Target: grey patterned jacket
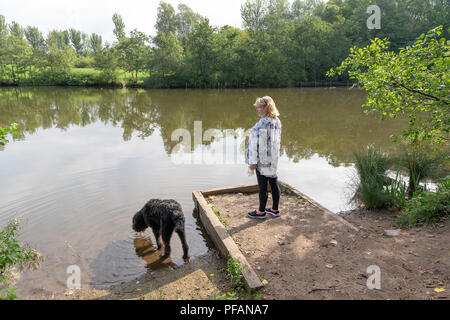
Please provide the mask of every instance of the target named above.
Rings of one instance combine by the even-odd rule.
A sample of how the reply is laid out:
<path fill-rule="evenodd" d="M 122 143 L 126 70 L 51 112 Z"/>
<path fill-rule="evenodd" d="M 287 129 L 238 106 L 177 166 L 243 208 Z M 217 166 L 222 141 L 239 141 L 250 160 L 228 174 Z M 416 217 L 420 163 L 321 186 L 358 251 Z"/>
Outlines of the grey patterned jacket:
<path fill-rule="evenodd" d="M 266 177 L 277 177 L 277 169 L 280 152 L 281 132 L 282 125 L 278 117 L 273 118 L 271 117 L 262 117 L 252 128 L 250 132 L 248 145 L 246 153 L 246 164 L 251 165 L 256 165 L 259 172 Z"/>

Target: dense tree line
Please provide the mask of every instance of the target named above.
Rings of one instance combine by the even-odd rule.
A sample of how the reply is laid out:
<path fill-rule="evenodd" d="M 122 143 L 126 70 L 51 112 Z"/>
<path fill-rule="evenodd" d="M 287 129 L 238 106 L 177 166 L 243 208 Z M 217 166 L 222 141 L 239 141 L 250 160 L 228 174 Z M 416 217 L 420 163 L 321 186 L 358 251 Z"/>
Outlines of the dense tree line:
<path fill-rule="evenodd" d="M 101 36 L 95 33 L 88 35 L 76 29 L 50 31 L 45 38 L 37 27 L 22 27 L 16 21 L 6 25 L 4 16 L 0 15 L 0 80 L 1 84 L 18 85 L 28 84 L 95 85 L 117 84 L 125 80 L 128 85 L 144 85 L 151 87 L 280 87 L 296 86 L 301 82 L 330 80 L 326 77 L 326 71 L 337 66 L 347 57 L 350 47 L 367 45 L 374 37 L 389 38 L 391 50 L 396 51 L 410 43 L 421 34 L 439 25 L 444 25 L 444 36 L 448 38 L 450 4 L 449 0 L 330 0 L 326 2 L 319 0 L 248 0 L 240 7 L 244 29 L 229 26 L 213 27 L 207 18 L 195 13 L 185 4 L 178 5 L 176 9 L 168 3 L 160 2 L 155 23 L 156 35 L 152 36 L 136 29 L 126 33 L 125 23 L 119 14 L 115 14 L 112 18 L 116 40 L 111 44 L 103 42 Z M 366 23 L 369 16 L 367 9 L 372 3 L 381 7 L 381 29 L 368 29 Z M 334 80 L 347 80 L 341 77 Z"/>

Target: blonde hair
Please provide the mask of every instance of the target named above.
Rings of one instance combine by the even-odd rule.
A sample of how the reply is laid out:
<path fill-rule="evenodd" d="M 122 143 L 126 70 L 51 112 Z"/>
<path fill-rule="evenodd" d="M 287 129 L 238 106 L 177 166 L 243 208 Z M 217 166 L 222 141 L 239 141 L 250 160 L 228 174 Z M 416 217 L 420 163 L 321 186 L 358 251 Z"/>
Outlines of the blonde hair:
<path fill-rule="evenodd" d="M 269 96 L 265 96 L 263 97 L 257 98 L 254 105 L 256 107 L 260 106 L 264 107 L 266 116 L 274 118 L 280 115 L 279 111 L 276 107 L 274 100 Z"/>

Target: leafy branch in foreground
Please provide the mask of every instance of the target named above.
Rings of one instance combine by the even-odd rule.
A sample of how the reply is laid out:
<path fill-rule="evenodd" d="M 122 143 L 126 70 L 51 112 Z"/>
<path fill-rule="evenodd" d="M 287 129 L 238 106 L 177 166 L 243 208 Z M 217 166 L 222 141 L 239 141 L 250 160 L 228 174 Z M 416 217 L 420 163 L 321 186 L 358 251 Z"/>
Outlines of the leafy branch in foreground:
<path fill-rule="evenodd" d="M 43 260 L 43 256 L 37 251 L 31 248 L 27 245 L 23 245 L 18 242 L 19 231 L 21 226 L 20 223 L 20 217 L 14 217 L 0 232 L 0 299 L 16 299 L 15 290 L 14 286 L 20 275 L 20 272 L 26 269 L 30 269 L 33 270 L 38 268 Z"/>
<path fill-rule="evenodd" d="M 17 135 L 21 135 L 21 133 L 14 130 L 18 129 L 17 128 L 17 124 L 16 123 L 12 123 L 9 128 L 4 129 L 0 127 L 0 146 L 3 146 L 10 141 L 6 138 L 8 134 Z"/>
<path fill-rule="evenodd" d="M 366 114 L 374 113 L 381 116 L 382 121 L 388 117 L 395 118 L 401 115 L 407 115 L 409 119 L 409 127 L 401 132 L 402 140 L 411 144 L 415 144 L 421 141 L 429 141 L 439 146 L 447 142 L 450 129 L 449 102 L 449 88 L 450 62 L 449 41 L 442 37 L 438 39 L 442 32 L 443 27 L 439 26 L 418 37 L 413 45 L 400 49 L 398 54 L 387 50 L 390 42 L 386 39 L 382 40 L 378 38 L 371 40 L 371 44 L 364 48 L 354 47 L 350 49 L 350 54 L 336 70 L 331 69 L 327 72 L 328 76 L 340 75 L 347 69 L 350 78 L 357 80 L 359 87 L 363 87 L 368 93 L 365 104 L 361 107 L 367 107 Z M 397 140 L 398 135 L 392 135 L 393 140 Z"/>

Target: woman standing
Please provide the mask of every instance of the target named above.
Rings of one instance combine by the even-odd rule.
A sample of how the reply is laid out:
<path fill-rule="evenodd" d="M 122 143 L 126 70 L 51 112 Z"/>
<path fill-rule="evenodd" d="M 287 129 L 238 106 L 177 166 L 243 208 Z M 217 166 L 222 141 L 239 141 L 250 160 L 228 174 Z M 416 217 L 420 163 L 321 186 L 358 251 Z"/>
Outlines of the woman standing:
<path fill-rule="evenodd" d="M 280 150 L 281 132 L 281 122 L 278 117 L 279 113 L 271 96 L 266 96 L 257 99 L 254 105 L 258 114 L 261 118 L 252 128 L 250 132 L 249 141 L 246 156 L 246 162 L 252 170 L 256 169 L 256 173 L 259 187 L 259 209 L 248 213 L 248 217 L 253 218 L 266 219 L 266 213 L 276 217 L 280 216 L 280 212 L 278 209 L 280 194 L 280 188 L 278 184 L 277 173 L 277 169 Z M 267 190 L 267 183 L 270 183 L 273 203 L 271 208 L 266 208 L 267 199 L 268 195 Z"/>

